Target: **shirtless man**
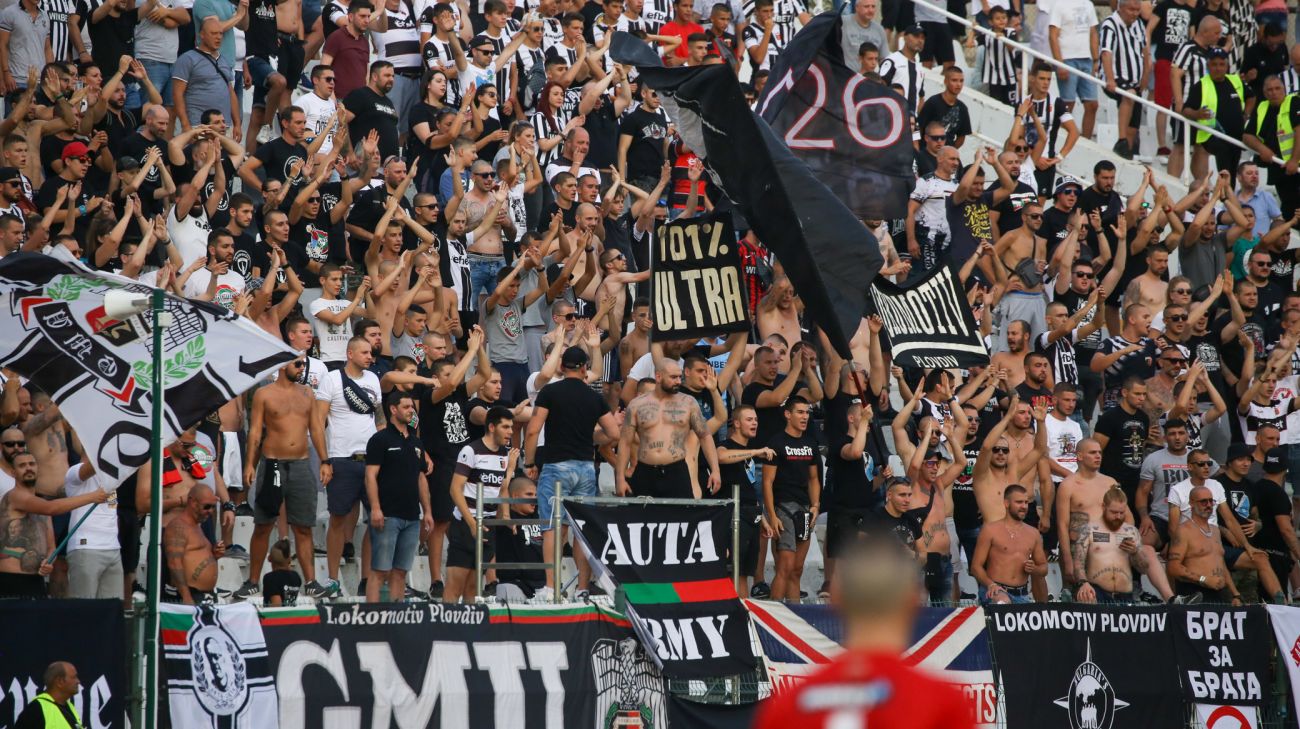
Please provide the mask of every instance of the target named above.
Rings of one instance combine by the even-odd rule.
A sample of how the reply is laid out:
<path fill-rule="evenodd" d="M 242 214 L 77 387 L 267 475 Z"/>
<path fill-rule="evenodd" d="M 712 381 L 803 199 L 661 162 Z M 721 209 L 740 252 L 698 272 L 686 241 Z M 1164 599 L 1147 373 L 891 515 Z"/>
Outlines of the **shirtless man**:
<path fill-rule="evenodd" d="M 183 510 L 164 528 L 163 541 L 164 552 L 170 580 L 164 585 L 162 601 L 186 604 L 216 603 L 215 589 L 218 573 L 217 560 L 225 553 L 226 545 L 221 540 L 212 546 L 199 524 L 208 519 L 217 505 L 216 495 L 204 484 L 197 484 L 186 494 Z"/>
<path fill-rule="evenodd" d="M 1144 572 L 1148 569 L 1145 555 L 1139 548 L 1140 536 L 1136 528 L 1125 521 L 1128 514 L 1127 498 L 1121 488 L 1111 487 L 1103 495 L 1103 511 L 1101 523 L 1087 524 L 1070 547 L 1076 585 L 1074 597 L 1078 602 L 1108 604 L 1132 602 L 1134 588 L 1133 571 Z"/>
<path fill-rule="evenodd" d="M 629 371 L 634 364 L 650 350 L 650 333 L 653 327 L 649 299 L 645 297 L 639 297 L 633 301 L 632 315 L 633 329 L 623 336 L 619 344 L 619 358 L 621 379 L 626 380 Z"/>
<path fill-rule="evenodd" d="M 1033 602 L 1030 585 L 1031 578 L 1045 578 L 1048 563 L 1039 531 L 1023 522 L 1031 506 L 1028 490 L 1017 484 L 1008 485 L 1003 494 L 1004 518 L 993 522 L 985 521 L 978 538 L 970 567 L 972 575 L 979 584 L 979 597 L 982 604 L 998 603 L 1003 604 Z"/>
<path fill-rule="evenodd" d="M 1006 291 L 999 305 L 1005 320 L 1024 320 L 1030 331 L 1026 336 L 1026 344 L 1036 334 L 1046 329 L 1045 312 L 1044 283 L 1049 267 L 1047 240 L 1038 234 L 1044 219 L 1041 207 L 1031 203 L 1022 210 L 1022 226 L 1003 235 L 994 245 L 995 265 L 1000 266 L 1013 287 Z M 1071 217 L 1069 237 L 1057 247 L 1057 251 L 1074 249 L 1073 240 L 1082 226 L 1082 215 Z M 999 352 L 1006 352 L 1010 346 L 1010 330 L 1004 330 L 1005 334 L 999 333 L 994 349 Z"/>
<path fill-rule="evenodd" d="M 46 497 L 57 497 L 62 492 L 64 483 L 63 475 L 68 471 L 67 436 L 68 430 L 58 407 L 46 393 L 38 390 L 31 394 L 32 413 L 22 425 L 28 452 L 35 456 L 38 464 L 36 490 L 39 495 Z"/>
<path fill-rule="evenodd" d="M 184 509 L 189 491 L 210 477 L 215 483 L 217 497 L 225 497 L 226 490 L 218 469 L 205 470 L 190 453 L 190 449 L 196 446 L 197 428 L 192 428 L 179 435 L 177 440 L 164 450 L 162 515 L 164 527 Z M 147 460 L 138 471 L 136 482 L 136 500 L 138 514 L 149 514 L 151 507 L 151 463 Z M 233 506 L 226 497 L 222 514 L 222 528 L 232 527 L 234 519 Z"/>
<path fill-rule="evenodd" d="M 1110 489 L 1118 486 L 1116 480 L 1099 472 L 1102 459 L 1102 449 L 1100 443 L 1091 437 L 1079 442 L 1076 450 L 1078 470 L 1062 482 L 1055 496 L 1055 515 L 1059 542 L 1064 545 L 1072 545 L 1079 539 L 1088 525 L 1101 523 L 1103 512 L 1103 498 Z M 1174 595 L 1151 545 L 1142 545 L 1139 550 L 1147 567 L 1144 573 L 1166 601 Z M 1069 549 L 1062 549 L 1060 556 L 1063 579 L 1073 580 L 1076 573 Z M 1130 509 L 1125 518 L 1127 525 L 1135 522 Z"/>
<path fill-rule="evenodd" d="M 1017 429 L 1022 435 L 1009 436 L 1008 431 L 1017 419 L 1026 420 L 1027 404 L 1020 403 L 1018 395 L 1013 395 L 1006 415 L 989 433 L 983 443 L 972 474 L 976 501 L 985 524 L 1001 520 L 1006 516 L 1004 490 L 1037 470 L 1039 461 L 1047 452 L 1045 419 L 1047 410 L 1044 405 L 1032 411 L 1032 418 L 1037 420 L 1039 426 L 1032 439 L 1028 438 L 1030 422 L 1022 422 Z M 1027 453 L 1018 446 L 1017 442 L 1029 442 L 1030 448 Z"/>
<path fill-rule="evenodd" d="M 798 318 L 802 305 L 795 293 L 789 279 L 782 275 L 775 280 L 766 295 L 760 300 L 755 317 L 760 337 L 765 338 L 774 333 L 780 333 L 787 343 L 800 341 L 802 337 Z"/>
<path fill-rule="evenodd" d="M 276 380 L 253 394 L 244 473 L 245 482 L 254 485 L 254 528 L 250 543 L 250 564 L 248 579 L 233 595 L 236 600 L 260 596 L 260 575 L 269 546 L 270 534 L 283 505 L 294 540 L 304 584 L 304 593 L 315 599 L 329 595 L 330 591 L 315 581 L 312 529 L 316 522 L 318 475 L 312 472 L 308 451 L 308 437 L 318 454 L 325 452 L 324 421 L 315 405 L 315 395 L 310 387 L 297 383 L 306 362 L 300 358 L 283 366 Z"/>
<path fill-rule="evenodd" d="M 1009 388 L 1013 389 L 1025 380 L 1024 357 L 1030 350 L 1030 344 L 1032 340 L 1030 323 L 1022 320 L 1015 320 L 1006 325 L 1006 349 L 992 356 L 990 367 L 994 369 L 1007 371 L 1006 382 Z"/>
<path fill-rule="evenodd" d="M 952 542 L 946 523 L 952 512 L 952 485 L 965 469 L 966 461 L 963 450 L 952 448 L 954 461 L 941 472 L 942 460 L 937 452 L 915 447 L 906 472 L 914 485 L 914 500 L 926 499 L 925 504 L 913 510 L 913 514 L 922 524 L 922 532 L 915 545 L 917 552 L 924 560 L 925 583 L 932 602 L 941 603 L 956 600 L 955 585 L 953 579 Z M 922 433 L 921 442 L 929 442 L 931 429 L 936 428 L 936 421 L 931 417 Z M 947 441 L 953 442 L 951 421 L 940 428 Z"/>
<path fill-rule="evenodd" d="M 603 277 L 598 289 L 598 296 L 602 299 L 609 296 L 614 297 L 612 312 L 614 321 L 611 331 L 619 332 L 623 331 L 623 316 L 626 306 L 628 284 L 647 282 L 652 272 L 648 270 L 637 273 L 627 273 L 627 259 L 621 251 L 611 248 L 604 251 L 599 258 Z"/>
<path fill-rule="evenodd" d="M 1169 283 L 1167 282 L 1169 253 L 1165 248 L 1155 246 L 1146 248 L 1147 271 L 1133 279 L 1125 290 L 1123 297 L 1125 306 L 1140 303 L 1152 311 L 1160 311 L 1165 308 Z"/>
<path fill-rule="evenodd" d="M 693 398 L 679 391 L 682 379 L 681 367 L 676 361 L 664 358 L 657 361 L 655 377 L 658 386 L 651 392 L 637 397 L 629 404 L 621 434 L 615 469 L 617 494 L 669 498 L 701 498 L 699 486 L 691 477 L 685 458 L 687 434 L 693 431 L 699 439 L 709 470 L 707 487 L 711 495 L 720 489 L 720 475 L 715 445 L 699 407 Z M 636 469 L 629 478 L 626 474 L 634 434 L 639 442 Z"/>
<path fill-rule="evenodd" d="M 397 316 L 399 307 L 408 290 L 410 265 L 414 258 L 408 253 L 403 254 L 398 263 L 386 261 L 379 265 L 380 276 L 374 279 L 377 284 L 367 293 L 366 313 L 380 325 L 380 348 L 372 348 L 377 357 L 381 355 L 393 356 L 392 343 L 390 338 Z"/>
<path fill-rule="evenodd" d="M 76 497 L 53 499 L 43 498 L 37 494 L 38 470 L 36 458 L 25 451 L 12 457 L 16 478 L 15 487 L 0 498 L 0 598 L 19 597 L 46 597 L 45 576 L 51 574 L 52 566 L 47 561 L 56 544 L 50 517 L 68 513 L 81 506 L 108 501 L 110 493 L 96 488 Z"/>
<path fill-rule="evenodd" d="M 1175 538 L 1170 548 L 1168 564 L 1168 578 L 1176 583 L 1179 596 L 1199 596 L 1207 601 L 1219 603 L 1230 602 L 1235 606 L 1242 604 L 1242 599 L 1235 586 L 1224 560 L 1224 549 L 1218 527 L 1210 523 L 1209 519 L 1215 508 L 1215 498 L 1208 487 L 1198 486 L 1190 493 L 1191 517 L 1175 527 L 1171 525 Z"/>

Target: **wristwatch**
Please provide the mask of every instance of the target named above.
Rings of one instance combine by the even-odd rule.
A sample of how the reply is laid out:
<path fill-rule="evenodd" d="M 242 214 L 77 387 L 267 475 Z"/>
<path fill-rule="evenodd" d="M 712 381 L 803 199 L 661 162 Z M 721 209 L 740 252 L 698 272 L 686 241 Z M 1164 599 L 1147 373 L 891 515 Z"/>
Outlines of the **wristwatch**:
<path fill-rule="evenodd" d="M 236 508 L 236 504 L 232 501 L 227 501 L 223 503 L 222 508 L 225 511 L 234 511 Z"/>
<path fill-rule="evenodd" d="M 1201 575 L 1198 579 L 1198 584 L 1203 585 L 1204 585 L 1206 581 L 1206 577 L 1205 575 Z"/>

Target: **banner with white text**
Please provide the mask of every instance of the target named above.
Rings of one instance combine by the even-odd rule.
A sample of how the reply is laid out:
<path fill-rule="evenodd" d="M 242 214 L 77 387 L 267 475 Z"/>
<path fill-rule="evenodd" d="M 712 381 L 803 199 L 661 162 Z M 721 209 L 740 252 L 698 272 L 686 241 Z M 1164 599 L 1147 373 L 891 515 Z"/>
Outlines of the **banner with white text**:
<path fill-rule="evenodd" d="M 950 263 L 938 267 L 908 287 L 903 288 L 882 278 L 876 278 L 870 287 L 876 311 L 883 320 L 894 362 L 903 367 L 952 369 L 988 364 L 989 356 L 960 281 L 957 269 Z"/>
<path fill-rule="evenodd" d="M 659 226 L 654 239 L 651 258 L 652 278 L 651 294 L 654 336 L 670 339 L 693 339 L 720 333 L 747 332 L 751 326 L 736 235 L 729 215 L 711 214 L 692 218 L 679 218 Z"/>
<path fill-rule="evenodd" d="M 1262 606 L 1233 608 L 1226 606 L 1178 606 L 1169 606 L 1170 628 L 1176 650 L 1176 657 L 1185 699 L 1194 703 L 1229 706 L 1260 706 L 1266 701 L 1270 673 L 1269 666 L 1271 643 L 1266 609 Z"/>

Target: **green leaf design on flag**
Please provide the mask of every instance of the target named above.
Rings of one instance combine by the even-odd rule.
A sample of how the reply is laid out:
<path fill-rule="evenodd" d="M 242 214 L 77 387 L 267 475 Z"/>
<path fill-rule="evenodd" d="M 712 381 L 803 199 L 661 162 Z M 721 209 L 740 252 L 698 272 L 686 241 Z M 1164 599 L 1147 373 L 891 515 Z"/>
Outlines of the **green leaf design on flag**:
<path fill-rule="evenodd" d="M 76 276 L 64 274 L 58 277 L 46 287 L 46 293 L 53 298 L 69 302 L 77 300 L 84 291 L 94 288 L 97 284 L 86 279 Z"/>
<path fill-rule="evenodd" d="M 163 362 L 163 375 L 168 383 L 175 383 L 185 380 L 194 372 L 201 368 L 206 358 L 206 348 L 204 338 L 200 336 L 190 341 L 178 353 Z M 152 388 L 153 366 L 151 361 L 137 361 L 132 364 L 132 371 L 136 381 L 136 386 L 147 391 Z"/>
<path fill-rule="evenodd" d="M 136 381 L 136 386 L 145 390 L 149 389 L 152 382 L 153 364 L 148 361 L 137 361 L 132 364 L 132 372 Z"/>

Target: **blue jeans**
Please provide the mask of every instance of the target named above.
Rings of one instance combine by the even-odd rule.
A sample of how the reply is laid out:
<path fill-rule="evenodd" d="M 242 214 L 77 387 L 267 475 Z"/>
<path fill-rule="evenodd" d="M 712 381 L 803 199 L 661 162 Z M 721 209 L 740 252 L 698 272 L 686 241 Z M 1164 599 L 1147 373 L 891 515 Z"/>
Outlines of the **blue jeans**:
<path fill-rule="evenodd" d="M 497 273 L 505 267 L 504 256 L 488 256 L 471 253 L 468 256 L 471 281 L 471 305 L 474 310 L 479 310 L 479 298 L 489 296 L 494 291 L 497 285 Z"/>
<path fill-rule="evenodd" d="M 322 13 L 322 4 L 320 0 L 302 0 L 301 4 L 302 20 L 305 31 L 309 33 L 316 20 L 319 19 Z"/>
<path fill-rule="evenodd" d="M 164 62 L 141 59 L 142 64 L 150 81 L 162 97 L 165 106 L 172 106 L 171 82 L 173 64 Z"/>
<path fill-rule="evenodd" d="M 1058 80 L 1058 90 L 1060 100 L 1069 102 L 1078 101 L 1096 101 L 1098 98 L 1096 85 L 1091 81 L 1072 73 L 1064 80 Z M 1091 74 L 1093 70 L 1093 60 L 1088 58 L 1078 58 L 1074 59 L 1064 59 L 1064 64 L 1075 70 Z"/>
<path fill-rule="evenodd" d="M 596 472 L 594 462 L 571 460 L 542 465 L 537 484 L 537 501 L 539 518 L 550 521 L 553 515 L 553 507 L 552 500 L 558 488 L 561 496 L 598 496 Z M 541 527 L 545 531 L 551 528 L 550 523 Z"/>
<path fill-rule="evenodd" d="M 245 60 L 252 80 L 254 92 L 253 101 L 253 106 L 265 106 L 268 80 L 271 76 L 280 74 L 265 57 L 249 55 Z M 251 130 L 251 133 L 256 134 L 258 130 Z"/>
<path fill-rule="evenodd" d="M 139 109 L 143 107 L 144 99 L 139 82 L 132 80 L 123 80 L 126 95 L 124 108 L 129 109 Z M 167 97 L 164 97 L 165 102 Z"/>
<path fill-rule="evenodd" d="M 381 572 L 388 572 L 395 569 L 407 573 L 413 564 L 420 539 L 420 521 L 403 519 L 392 517 L 385 517 L 384 528 L 379 530 L 369 526 L 369 533 L 371 540 L 371 570 Z M 394 601 L 402 598 L 395 595 Z"/>
<path fill-rule="evenodd" d="M 1034 601 L 1027 582 L 1024 594 L 1018 594 L 1007 592 L 1012 604 L 1028 604 Z M 978 591 L 978 598 L 981 605 L 988 605 L 992 603 L 988 598 L 986 586 L 980 585 Z"/>

